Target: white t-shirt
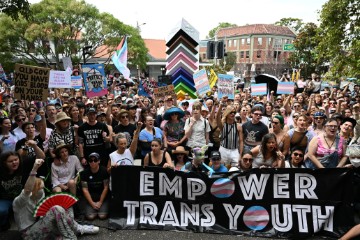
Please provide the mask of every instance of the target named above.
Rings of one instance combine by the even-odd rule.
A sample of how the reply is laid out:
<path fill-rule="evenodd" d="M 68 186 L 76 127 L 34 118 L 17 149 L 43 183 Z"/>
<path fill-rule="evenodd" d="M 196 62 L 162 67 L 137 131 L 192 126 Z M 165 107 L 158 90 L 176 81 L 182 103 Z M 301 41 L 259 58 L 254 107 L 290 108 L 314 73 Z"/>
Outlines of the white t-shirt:
<path fill-rule="evenodd" d="M 209 133 L 211 130 L 208 120 L 205 120 L 206 122 L 206 130 L 205 128 L 204 118 L 200 117 L 200 119 L 195 122 L 192 128 L 191 134 L 186 145 L 189 147 L 193 148 L 196 147 L 201 147 L 205 145 L 206 145 L 206 139 L 205 132 Z M 190 120 L 186 120 L 185 123 L 184 129 L 185 131 L 189 128 Z"/>
<path fill-rule="evenodd" d="M 128 149 L 126 149 L 123 154 L 119 154 L 116 149 L 116 151 L 115 151 L 109 155 L 111 162 L 111 166 L 116 165 L 120 166 L 125 165 L 132 165 L 134 164 L 134 160 L 130 150 Z"/>
<path fill-rule="evenodd" d="M 17 142 L 20 140 L 22 140 L 17 137 L 17 136 L 10 133 L 8 139 L 4 140 L 2 150 L 2 152 L 13 151 L 15 151 L 15 147 Z M 0 139 L 4 138 L 2 137 L 4 136 L 0 134 Z"/>
<path fill-rule="evenodd" d="M 20 140 L 26 137 L 26 135 L 22 130 L 20 127 L 18 127 L 13 130 L 14 133 L 18 138 Z"/>

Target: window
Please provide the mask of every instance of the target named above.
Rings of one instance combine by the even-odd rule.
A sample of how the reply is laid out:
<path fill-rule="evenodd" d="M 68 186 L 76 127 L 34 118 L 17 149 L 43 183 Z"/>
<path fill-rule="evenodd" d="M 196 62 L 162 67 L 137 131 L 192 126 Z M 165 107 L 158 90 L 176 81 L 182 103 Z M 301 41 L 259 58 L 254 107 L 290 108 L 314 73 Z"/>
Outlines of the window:
<path fill-rule="evenodd" d="M 278 48 L 282 48 L 282 39 L 275 39 L 275 46 L 273 47 Z"/>
<path fill-rule="evenodd" d="M 249 45 L 250 45 L 251 38 L 250 40 L 250 38 L 246 38 L 246 44 Z"/>
<path fill-rule="evenodd" d="M 248 51 L 246 51 L 246 58 L 250 58 L 249 57 L 250 52 Z"/>
<path fill-rule="evenodd" d="M 264 39 L 261 38 L 257 38 L 258 44 L 258 45 L 262 45 L 262 40 Z"/>
<path fill-rule="evenodd" d="M 237 40 L 235 40 L 237 39 L 233 40 L 233 43 L 234 47 L 237 47 Z"/>
<path fill-rule="evenodd" d="M 258 50 L 257 53 L 257 58 L 261 58 L 261 50 Z"/>
<path fill-rule="evenodd" d="M 268 38 L 268 46 L 270 46 L 271 48 L 272 44 L 272 38 Z"/>
<path fill-rule="evenodd" d="M 243 59 L 244 57 L 244 51 L 241 51 L 240 54 L 240 59 Z"/>
<path fill-rule="evenodd" d="M 228 47 L 230 47 L 232 46 L 232 40 L 228 40 L 228 45 L 227 43 Z"/>
<path fill-rule="evenodd" d="M 244 45 L 245 43 L 245 39 L 243 37 L 241 40 L 241 44 Z"/>
<path fill-rule="evenodd" d="M 276 59 L 280 57 L 281 51 L 274 51 L 274 58 Z"/>

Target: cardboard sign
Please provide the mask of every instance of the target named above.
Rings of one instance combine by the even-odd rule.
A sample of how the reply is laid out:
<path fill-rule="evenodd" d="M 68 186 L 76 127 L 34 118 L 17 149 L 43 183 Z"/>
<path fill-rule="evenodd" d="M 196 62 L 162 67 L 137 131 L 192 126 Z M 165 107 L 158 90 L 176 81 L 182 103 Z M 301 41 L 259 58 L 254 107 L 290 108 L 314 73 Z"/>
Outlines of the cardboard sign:
<path fill-rule="evenodd" d="M 14 95 L 16 99 L 26 100 L 31 101 L 47 101 L 50 69 L 46 68 L 24 65 L 20 64 L 16 64 L 15 67 L 14 79 L 15 89 Z"/>
<path fill-rule="evenodd" d="M 199 95 L 201 95 L 205 94 L 211 90 L 210 87 L 206 71 L 207 70 L 203 69 L 193 74 L 193 78 L 195 83 L 195 88 L 196 88 Z"/>
<path fill-rule="evenodd" d="M 233 76 L 224 74 L 219 74 L 218 77 L 218 84 L 217 82 L 218 90 L 218 99 L 220 99 L 224 96 L 226 96 L 230 99 L 234 99 L 234 87 Z"/>
<path fill-rule="evenodd" d="M 84 78 L 84 84 L 86 92 L 86 96 L 89 98 L 97 96 L 103 96 L 107 94 L 108 93 L 104 69 L 104 65 L 102 64 L 90 64 L 88 65 L 83 65 L 82 67 Z"/>
<path fill-rule="evenodd" d="M 82 87 L 82 77 L 80 76 L 71 76 L 71 88 L 73 88 L 78 89 Z"/>
<path fill-rule="evenodd" d="M 72 62 L 70 57 L 64 57 L 62 58 L 64 70 L 67 70 L 65 69 L 70 68 L 72 71 L 73 69 L 73 67 Z"/>
<path fill-rule="evenodd" d="M 210 70 L 210 75 L 209 82 L 210 88 L 213 88 L 215 85 L 218 79 L 218 77 L 213 69 Z"/>
<path fill-rule="evenodd" d="M 71 73 L 70 73 L 66 71 L 58 71 L 52 70 L 50 71 L 49 84 L 49 88 L 71 88 Z"/>
<path fill-rule="evenodd" d="M 159 76 L 158 77 L 158 83 L 164 83 L 166 85 L 170 85 L 172 84 L 172 80 L 171 75 L 161 75 Z"/>
<path fill-rule="evenodd" d="M 170 95 L 174 97 L 175 96 L 174 87 L 173 85 L 169 85 L 167 86 L 156 88 L 154 88 L 154 95 L 156 99 L 165 98 L 165 96 L 166 96 Z"/>

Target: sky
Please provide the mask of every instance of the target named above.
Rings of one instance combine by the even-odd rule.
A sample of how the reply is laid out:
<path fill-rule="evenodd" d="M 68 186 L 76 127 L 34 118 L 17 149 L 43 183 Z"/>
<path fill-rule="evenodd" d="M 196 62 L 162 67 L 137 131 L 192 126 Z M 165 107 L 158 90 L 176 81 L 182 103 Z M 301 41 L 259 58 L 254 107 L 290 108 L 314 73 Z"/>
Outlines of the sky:
<path fill-rule="evenodd" d="M 223 1 L 205 0 L 183 0 L 179 1 L 165 0 L 144 0 L 140 1 L 132 0 L 84 0 L 97 7 L 102 12 L 108 12 L 125 24 L 135 27 L 139 26 L 141 32 L 141 36 L 145 39 L 166 39 L 171 31 L 183 18 L 198 31 L 200 35 L 200 39 L 205 39 L 211 29 L 215 28 L 222 22 L 226 22 L 240 26 L 248 24 L 270 24 L 274 23 L 282 18 L 292 17 L 301 19 L 305 22 L 311 22 L 318 23 L 319 13 L 323 5 L 327 0 L 228 0 Z M 40 2 L 40 0 L 29 0 L 30 4 Z"/>

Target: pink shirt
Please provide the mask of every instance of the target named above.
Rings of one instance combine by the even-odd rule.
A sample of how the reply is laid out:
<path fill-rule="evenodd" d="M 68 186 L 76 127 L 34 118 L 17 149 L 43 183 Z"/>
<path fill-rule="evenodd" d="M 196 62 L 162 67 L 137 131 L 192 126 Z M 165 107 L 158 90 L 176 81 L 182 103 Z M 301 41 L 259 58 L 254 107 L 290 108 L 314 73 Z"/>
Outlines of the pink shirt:
<path fill-rule="evenodd" d="M 340 157 L 343 156 L 343 150 L 344 138 L 342 137 L 340 137 L 339 142 L 337 148 L 336 145 L 336 139 L 332 146 L 335 149 L 330 149 L 325 146 L 323 141 L 321 140 L 320 136 L 317 136 L 318 140 L 318 145 L 317 149 L 316 154 L 318 157 L 323 157 L 326 155 L 328 155 L 336 151 L 338 152 L 338 154 Z"/>

